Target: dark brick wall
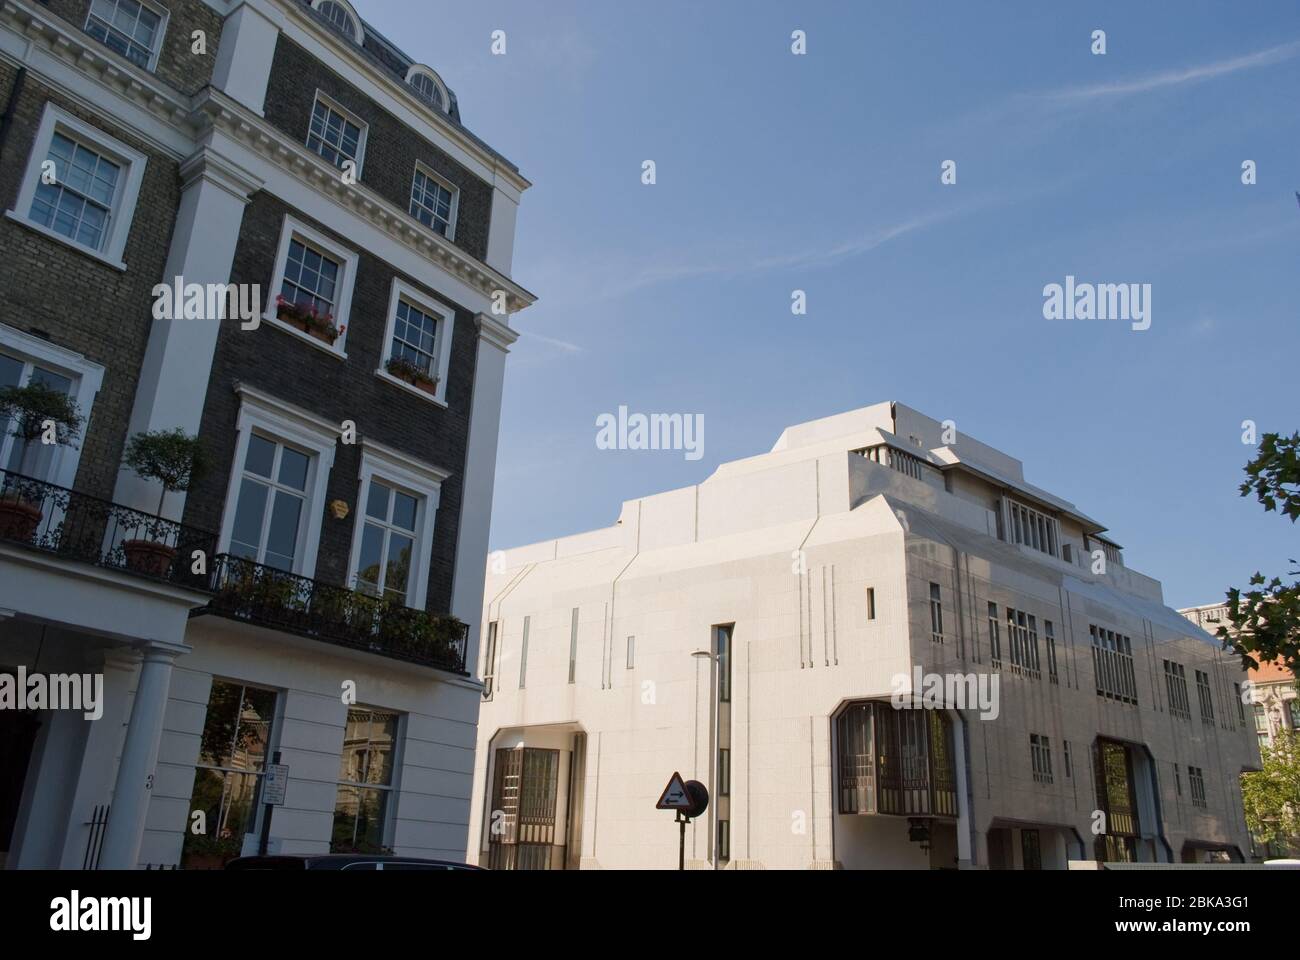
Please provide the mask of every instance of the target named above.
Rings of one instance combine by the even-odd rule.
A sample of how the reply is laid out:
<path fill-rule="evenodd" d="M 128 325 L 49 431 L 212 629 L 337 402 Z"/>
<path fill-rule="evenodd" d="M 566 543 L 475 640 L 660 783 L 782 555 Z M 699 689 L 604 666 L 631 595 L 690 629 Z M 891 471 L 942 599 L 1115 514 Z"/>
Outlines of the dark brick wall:
<path fill-rule="evenodd" d="M 187 95 L 192 95 L 210 83 L 216 60 L 223 22 L 221 16 L 201 0 L 164 0 L 159 4 L 169 12 L 155 73 L 159 79 Z M 92 0 L 42 0 L 50 10 L 80 30 L 84 29 Z M 206 53 L 201 55 L 192 52 L 192 32 L 197 29 L 206 31 Z"/>
<path fill-rule="evenodd" d="M 214 468 L 187 499 L 186 522 L 210 530 L 219 530 L 235 446 L 239 400 L 232 386 L 237 380 L 340 425 L 345 418 L 356 421 L 359 434 L 453 473 L 443 485 L 436 519 L 427 602 L 428 609 L 445 613 L 450 605 L 478 336 L 472 313 L 445 299 L 361 249 L 346 335 L 347 360 L 342 362 L 264 322 L 256 331 L 243 331 L 233 321 L 224 328 L 217 345 L 200 433 L 214 459 Z M 375 376 L 383 351 L 393 277 L 398 276 L 456 310 L 444 410 Z M 267 193 L 259 193 L 246 209 L 230 282 L 261 284 L 264 300 L 274 297 L 273 274 L 281 229 L 286 213 L 348 245 L 345 240 Z M 345 582 L 356 513 L 361 446 L 338 444 L 326 500 L 342 499 L 352 510 L 342 522 L 324 512 L 315 579 L 341 584 Z"/>
<path fill-rule="evenodd" d="M 111 499 L 126 435 L 137 380 L 151 324 L 152 290 L 162 276 L 181 190 L 176 163 L 44 87 L 29 72 L 0 159 L 0 203 L 5 211 L 13 208 L 45 103 L 50 101 L 148 156 L 146 170 L 124 253 L 125 273 L 4 217 L 0 223 L 0 322 L 25 332 L 44 331 L 51 342 L 84 355 L 106 368 L 103 383 L 84 433 L 76 488 L 93 495 Z M 9 100 L 17 70 L 0 62 L 0 104 Z"/>
<path fill-rule="evenodd" d="M 435 145 L 426 140 L 329 69 L 296 44 L 281 35 L 277 45 L 264 108 L 266 120 L 296 140 L 305 144 L 317 88 L 369 125 L 360 181 L 405 211 L 409 208 L 415 166 L 417 159 L 459 188 L 459 205 L 454 244 L 482 262 L 486 257 L 493 189 Z"/>

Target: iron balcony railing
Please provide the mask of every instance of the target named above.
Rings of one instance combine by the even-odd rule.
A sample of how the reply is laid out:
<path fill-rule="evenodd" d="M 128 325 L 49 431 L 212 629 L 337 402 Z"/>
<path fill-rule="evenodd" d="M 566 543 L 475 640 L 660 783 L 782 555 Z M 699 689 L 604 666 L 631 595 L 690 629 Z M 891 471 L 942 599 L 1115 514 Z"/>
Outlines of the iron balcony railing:
<path fill-rule="evenodd" d="M 19 544 L 64 558 L 204 591 L 208 586 L 208 565 L 216 548 L 216 536 L 198 529 L 13 472 L 0 470 L 0 541 Z M 201 562 L 197 562 L 196 551 L 202 552 Z"/>
<path fill-rule="evenodd" d="M 438 615 L 408 607 L 394 600 L 379 598 L 256 563 L 248 559 L 222 554 L 213 559 L 211 591 L 214 595 L 207 607 L 194 611 L 191 616 L 210 613 L 339 645 L 466 675 L 465 667 L 468 625 L 451 616 Z"/>

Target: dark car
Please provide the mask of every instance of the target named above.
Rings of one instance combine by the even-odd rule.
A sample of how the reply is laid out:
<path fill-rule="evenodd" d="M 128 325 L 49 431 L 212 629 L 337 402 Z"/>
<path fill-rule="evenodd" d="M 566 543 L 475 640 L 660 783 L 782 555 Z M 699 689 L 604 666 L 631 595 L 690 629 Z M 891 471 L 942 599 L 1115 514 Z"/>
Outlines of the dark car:
<path fill-rule="evenodd" d="M 276 855 L 239 857 L 225 864 L 225 870 L 280 870 L 284 871 L 311 870 L 481 870 L 481 867 L 453 861 L 420 859 L 391 855 L 334 854 L 330 855 Z"/>

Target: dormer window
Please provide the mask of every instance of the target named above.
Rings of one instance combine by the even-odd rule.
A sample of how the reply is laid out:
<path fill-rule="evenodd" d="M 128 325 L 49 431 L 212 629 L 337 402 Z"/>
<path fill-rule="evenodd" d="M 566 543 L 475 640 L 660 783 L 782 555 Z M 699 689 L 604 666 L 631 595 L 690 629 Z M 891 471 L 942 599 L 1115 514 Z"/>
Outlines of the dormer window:
<path fill-rule="evenodd" d="M 338 31 L 360 45 L 364 43 L 364 34 L 360 26 L 360 19 L 346 0 L 313 0 L 312 7 L 319 13 Z"/>
<path fill-rule="evenodd" d="M 442 110 L 443 105 L 440 94 L 434 82 L 428 75 L 418 74 L 412 77 L 411 84 L 420 96 Z"/>
<path fill-rule="evenodd" d="M 434 72 L 429 68 L 418 64 L 410 66 L 407 75 L 407 82 L 421 99 L 441 112 L 448 112 L 449 96 L 444 85 Z"/>

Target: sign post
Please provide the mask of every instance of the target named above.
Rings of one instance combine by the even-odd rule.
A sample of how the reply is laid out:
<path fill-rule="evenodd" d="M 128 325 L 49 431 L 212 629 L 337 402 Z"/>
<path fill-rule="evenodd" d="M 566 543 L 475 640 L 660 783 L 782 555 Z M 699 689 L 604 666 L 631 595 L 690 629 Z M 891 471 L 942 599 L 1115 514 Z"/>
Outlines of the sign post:
<path fill-rule="evenodd" d="M 675 811 L 679 830 L 679 870 L 684 871 L 685 826 L 693 819 L 703 814 L 708 807 L 709 798 L 707 789 L 698 780 L 683 781 L 679 773 L 674 772 L 656 805 L 656 809 L 670 809 Z"/>
<path fill-rule="evenodd" d="M 265 856 L 268 851 L 272 814 L 275 806 L 284 805 L 288 781 L 289 767 L 281 764 L 281 752 L 277 750 L 273 756 L 273 763 L 267 766 L 262 779 L 262 797 L 264 805 L 264 813 L 259 842 L 259 856 Z"/>

